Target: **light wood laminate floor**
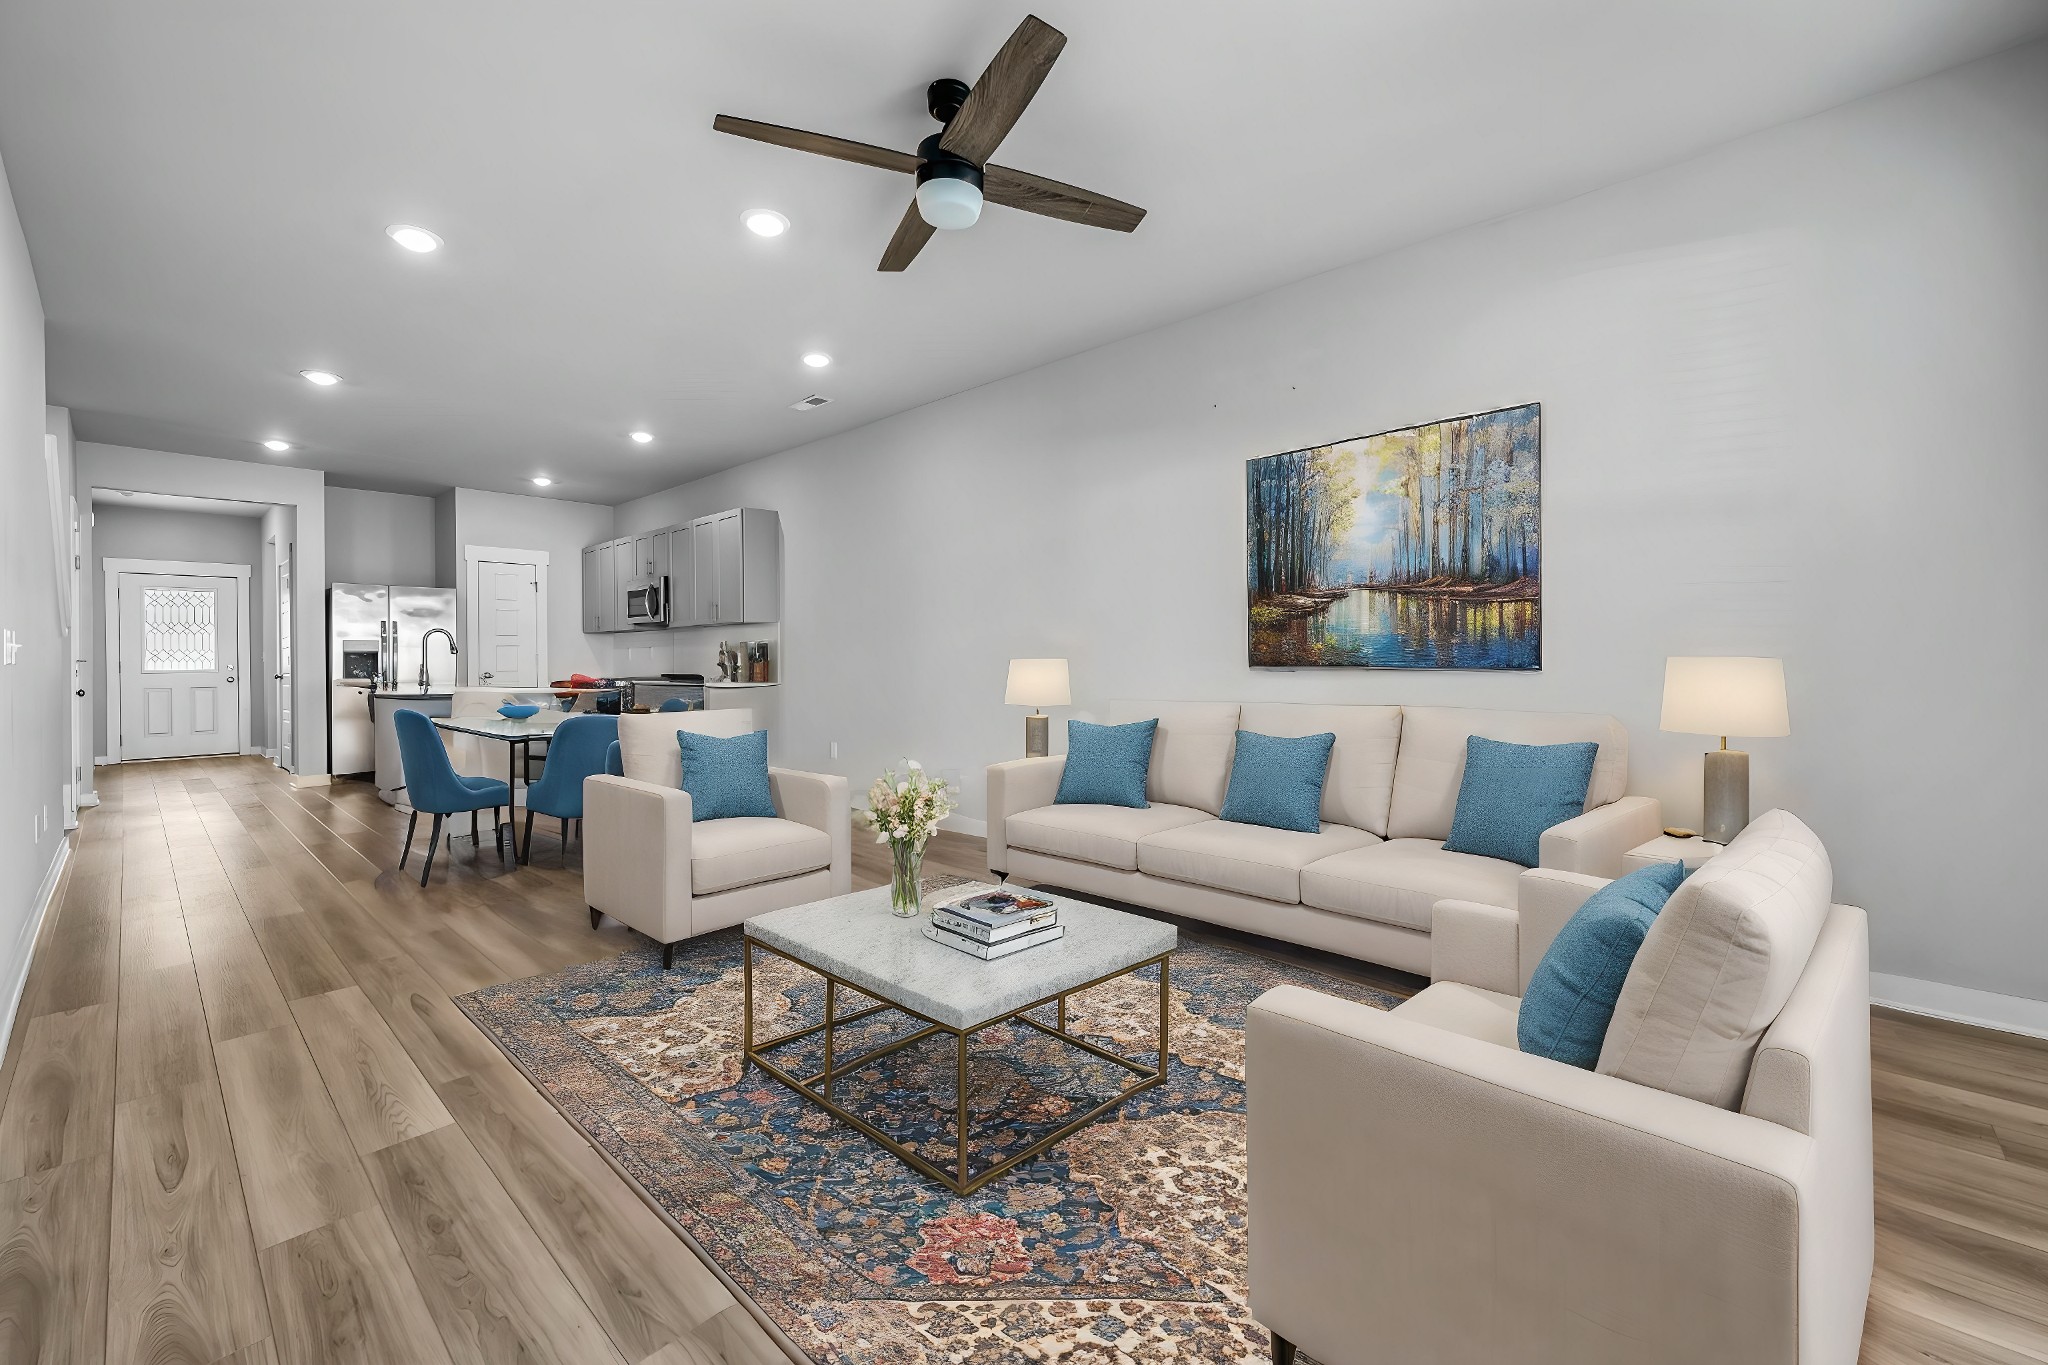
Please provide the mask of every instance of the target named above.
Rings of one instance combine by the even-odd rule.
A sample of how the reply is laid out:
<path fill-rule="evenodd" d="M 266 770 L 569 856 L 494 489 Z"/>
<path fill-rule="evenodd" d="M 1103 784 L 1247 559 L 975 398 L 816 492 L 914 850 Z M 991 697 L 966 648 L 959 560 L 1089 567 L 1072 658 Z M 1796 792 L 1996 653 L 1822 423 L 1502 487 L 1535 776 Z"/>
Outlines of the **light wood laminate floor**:
<path fill-rule="evenodd" d="M 636 940 L 616 923 L 589 929 L 578 863 L 541 824 L 534 865 L 515 869 L 459 840 L 425 891 L 396 867 L 404 821 L 361 783 L 299 789 L 259 758 L 128 765 L 100 770 L 101 807 L 86 812 L 0 1068 L 0 1365 L 34 1362 L 626 1362 L 632 1365 L 774 1365 L 785 1358 L 747 1310 L 450 1002 L 475 988 L 614 954 Z M 2002 1365 L 2048 1358 L 2048 1045 L 1879 1011 L 1875 1022 L 1879 1253 L 1864 1360 Z M 1282 945 L 1211 935 L 1400 989 L 1414 980 Z M 929 870 L 980 874 L 981 841 L 945 834 L 926 857 Z M 856 884 L 887 879 L 879 849 L 856 838 Z"/>

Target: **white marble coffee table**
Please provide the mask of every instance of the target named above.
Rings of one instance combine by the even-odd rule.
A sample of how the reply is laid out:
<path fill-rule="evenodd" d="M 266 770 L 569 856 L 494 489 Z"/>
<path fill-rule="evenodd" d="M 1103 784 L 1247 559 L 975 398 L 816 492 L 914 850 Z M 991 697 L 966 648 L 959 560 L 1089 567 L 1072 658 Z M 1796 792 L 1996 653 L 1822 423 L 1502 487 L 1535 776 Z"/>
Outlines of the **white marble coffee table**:
<path fill-rule="evenodd" d="M 1057 941 L 987 963 L 922 937 L 923 917 L 899 918 L 891 914 L 887 886 L 752 917 L 744 923 L 744 1056 L 922 1173 L 964 1196 L 1046 1150 L 1076 1130 L 1165 1079 L 1168 1054 L 1169 955 L 1177 945 L 1177 929 L 1168 924 L 1067 897 L 1055 897 L 1066 933 Z M 978 1172 L 969 1174 L 968 1037 L 982 1029 L 1013 1019 L 1136 1073 L 1141 1079 L 1036 1141 Z M 954 1038 L 956 1097 L 954 1170 L 946 1171 L 835 1102 L 832 1082 L 882 1057 L 938 1034 Z M 1075 993 L 1156 963 L 1159 968 L 1159 1047 L 1150 1065 L 1129 1059 L 1065 1030 L 1067 997 Z M 756 949 L 780 955 L 824 977 L 824 1021 L 759 1043 L 754 1036 L 753 967 Z M 925 1027 L 848 1059 L 835 1056 L 835 1029 L 889 1009 L 923 1020 Z M 767 1055 L 770 1050 L 823 1033 L 824 1068 L 798 1076 Z M 842 1015 L 835 1013 L 841 986 L 883 1002 Z M 1048 1024 L 1026 1012 L 1055 1004 L 1057 1024 Z"/>

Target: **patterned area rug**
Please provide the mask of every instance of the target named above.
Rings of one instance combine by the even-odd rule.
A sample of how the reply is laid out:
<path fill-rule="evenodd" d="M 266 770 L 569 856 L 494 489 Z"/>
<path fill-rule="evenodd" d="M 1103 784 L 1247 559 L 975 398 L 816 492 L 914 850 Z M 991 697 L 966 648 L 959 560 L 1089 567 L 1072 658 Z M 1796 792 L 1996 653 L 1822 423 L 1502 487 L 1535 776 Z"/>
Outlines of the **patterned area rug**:
<path fill-rule="evenodd" d="M 1242 1028 L 1247 1005 L 1270 986 L 1292 982 L 1387 1009 L 1397 996 L 1217 945 L 1185 944 L 1172 957 L 1169 1079 L 963 1200 L 740 1059 L 742 958 L 737 930 L 689 941 L 668 973 L 655 947 L 474 993 L 457 1002 L 666 1211 L 795 1344 L 822 1365 L 1115 1365 L 1266 1360 L 1269 1340 L 1245 1308 L 1246 1191 Z M 974 1035 L 969 1080 L 973 1146 L 986 1152 L 1016 1147 L 1125 1084 L 1127 1073 L 1032 1028 L 1005 1024 Z M 942 1147 L 956 1087 L 951 1040 L 931 1039 L 902 1050 L 837 1083 L 841 1102 L 908 1145 Z M 1154 1060 L 1158 1012 L 1157 969 L 1104 984 L 1069 1001 L 1069 1028 L 1137 1061 Z M 763 953 L 755 958 L 756 1028 L 771 1037 L 822 1018 L 823 980 Z M 915 1031 L 909 1017 L 889 1011 L 862 1021 L 863 1043 Z M 872 1003 L 842 990 L 840 1014 Z M 857 1045 L 842 1029 L 841 1056 Z"/>

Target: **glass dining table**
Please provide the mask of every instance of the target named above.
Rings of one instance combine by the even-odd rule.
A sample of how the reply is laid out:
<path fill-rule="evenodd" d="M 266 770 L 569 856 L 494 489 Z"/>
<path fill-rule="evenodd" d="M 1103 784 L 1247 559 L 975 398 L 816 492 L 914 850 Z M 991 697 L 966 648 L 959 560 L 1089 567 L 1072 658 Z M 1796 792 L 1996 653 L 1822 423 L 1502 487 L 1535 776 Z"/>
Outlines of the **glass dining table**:
<path fill-rule="evenodd" d="M 515 864 L 523 855 L 518 842 L 520 824 L 517 815 L 517 798 L 520 778 L 525 774 L 530 747 L 536 741 L 545 742 L 570 713 L 543 709 L 531 717 L 517 720 L 495 715 L 432 718 L 432 723 L 443 731 L 504 743 L 507 749 L 507 777 L 510 790 L 509 812 Z"/>

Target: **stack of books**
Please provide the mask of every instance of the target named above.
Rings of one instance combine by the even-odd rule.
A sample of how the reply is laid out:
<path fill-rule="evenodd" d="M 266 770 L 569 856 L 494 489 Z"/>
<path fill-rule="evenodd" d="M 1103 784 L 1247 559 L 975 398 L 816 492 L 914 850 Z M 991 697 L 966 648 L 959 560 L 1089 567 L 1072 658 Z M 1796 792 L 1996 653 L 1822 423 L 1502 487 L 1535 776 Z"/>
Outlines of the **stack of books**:
<path fill-rule="evenodd" d="M 1061 938 L 1065 929 L 1058 921 L 1058 905 L 1050 899 L 1005 890 L 983 890 L 937 903 L 922 930 L 926 938 L 984 960 L 993 960 Z"/>

